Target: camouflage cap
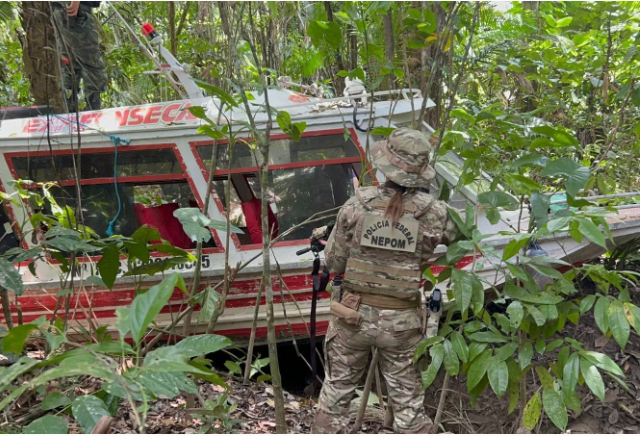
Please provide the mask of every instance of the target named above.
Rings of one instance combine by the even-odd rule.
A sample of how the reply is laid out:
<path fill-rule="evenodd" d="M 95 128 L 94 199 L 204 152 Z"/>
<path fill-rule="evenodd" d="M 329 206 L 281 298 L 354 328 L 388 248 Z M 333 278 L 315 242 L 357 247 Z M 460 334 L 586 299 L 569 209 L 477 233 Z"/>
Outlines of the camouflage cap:
<path fill-rule="evenodd" d="M 432 150 L 428 137 L 422 132 L 406 128 L 400 128 L 393 131 L 388 139 L 376 142 L 372 147 L 372 165 L 382 172 L 387 178 L 404 187 L 421 187 L 428 186 L 436 174 L 434 169 L 430 162 L 430 154 Z"/>

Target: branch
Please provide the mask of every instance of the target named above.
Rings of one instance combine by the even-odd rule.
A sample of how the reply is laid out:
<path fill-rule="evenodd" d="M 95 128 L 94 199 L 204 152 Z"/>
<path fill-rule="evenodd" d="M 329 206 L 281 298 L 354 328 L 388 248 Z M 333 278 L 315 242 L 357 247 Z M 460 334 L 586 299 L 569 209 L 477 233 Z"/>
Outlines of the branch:
<path fill-rule="evenodd" d="M 477 21 L 478 20 L 481 3 L 477 1 L 476 5 L 468 40 L 463 58 L 461 62 L 461 69 L 459 73 L 450 96 L 450 100 L 445 114 L 445 118 L 442 127 L 442 131 L 438 137 L 438 142 L 435 148 L 434 156 L 438 157 L 438 152 L 443 140 L 444 134 L 443 134 L 449 120 L 451 111 L 453 107 L 455 97 L 462 78 L 464 76 L 465 64 L 469 54 L 474 34 Z"/>

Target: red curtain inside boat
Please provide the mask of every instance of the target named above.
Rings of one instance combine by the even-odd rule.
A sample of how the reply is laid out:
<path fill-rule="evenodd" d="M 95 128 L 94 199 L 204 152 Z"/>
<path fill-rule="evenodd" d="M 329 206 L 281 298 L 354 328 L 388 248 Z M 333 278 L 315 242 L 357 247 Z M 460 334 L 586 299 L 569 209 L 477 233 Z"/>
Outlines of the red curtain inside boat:
<path fill-rule="evenodd" d="M 169 203 L 156 206 L 148 207 L 140 203 L 135 203 L 135 212 L 141 224 L 151 226 L 157 228 L 163 238 L 175 246 L 183 249 L 187 249 L 191 247 L 191 240 L 184 231 L 181 223 L 172 213 L 179 208 L 179 204 L 175 203 Z"/>
<path fill-rule="evenodd" d="M 250 201 L 242 203 L 242 209 L 244 214 L 248 232 L 249 232 L 253 244 L 262 244 L 261 200 L 254 197 Z M 269 228 L 272 229 L 272 238 L 276 237 L 279 232 L 279 227 L 276 215 L 272 211 L 270 207 L 268 207 Z"/>

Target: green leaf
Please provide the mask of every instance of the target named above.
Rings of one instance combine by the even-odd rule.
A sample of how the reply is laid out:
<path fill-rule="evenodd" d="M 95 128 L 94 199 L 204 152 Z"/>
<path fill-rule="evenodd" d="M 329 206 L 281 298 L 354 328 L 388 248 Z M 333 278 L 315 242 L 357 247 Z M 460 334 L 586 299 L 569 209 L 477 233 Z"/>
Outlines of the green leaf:
<path fill-rule="evenodd" d="M 450 341 L 446 340 L 443 342 L 444 350 L 444 359 L 445 369 L 450 376 L 456 376 L 459 371 L 459 362 L 458 357 Z"/>
<path fill-rule="evenodd" d="M 517 168 L 523 166 L 534 166 L 545 167 L 549 160 L 547 157 L 540 154 L 527 154 L 522 157 L 515 160 L 512 165 Z"/>
<path fill-rule="evenodd" d="M 19 325 L 11 329 L 7 335 L 2 340 L 2 351 L 5 353 L 12 353 L 19 355 L 23 350 L 30 333 L 38 328 L 36 324 L 22 324 L 24 325 Z"/>
<path fill-rule="evenodd" d="M 144 275 L 152 276 L 158 273 L 163 272 L 181 263 L 187 262 L 190 260 L 185 257 L 173 257 L 169 258 L 164 258 L 159 261 L 151 261 L 135 267 L 127 271 L 122 277 L 137 276 L 146 276 Z"/>
<path fill-rule="evenodd" d="M 158 229 L 154 227 L 146 225 L 143 225 L 134 232 L 131 237 L 134 241 L 141 244 L 146 247 L 147 243 L 155 241 L 161 240 L 161 235 Z"/>
<path fill-rule="evenodd" d="M 566 179 L 566 193 L 572 197 L 576 197 L 579 191 L 584 188 L 590 176 L 590 169 L 568 158 L 561 158 L 550 162 L 549 162 L 545 168 L 540 172 L 540 176 L 549 176 L 551 177 L 560 176 Z"/>
<path fill-rule="evenodd" d="M 507 308 L 507 314 L 510 320 L 510 324 L 513 330 L 518 329 L 524 317 L 524 309 L 521 302 L 517 301 L 512 301 Z"/>
<path fill-rule="evenodd" d="M 587 219 L 580 219 L 578 229 L 580 233 L 586 237 L 592 242 L 606 249 L 607 247 L 605 237 L 601 230 L 591 221 Z"/>
<path fill-rule="evenodd" d="M 469 355 L 469 349 L 463 336 L 456 331 L 454 331 L 450 336 L 450 340 L 454 350 L 461 361 L 465 363 L 468 361 Z"/>
<path fill-rule="evenodd" d="M 531 200 L 532 212 L 534 218 L 538 226 L 540 227 L 549 221 L 549 217 L 550 197 L 544 195 L 537 192 L 533 192 L 531 196 Z"/>
<path fill-rule="evenodd" d="M 492 361 L 491 357 L 492 355 L 492 350 L 488 349 L 478 356 L 471 364 L 468 371 L 467 376 L 467 385 L 468 391 L 471 391 L 482 379 L 486 373 L 489 366 Z"/>
<path fill-rule="evenodd" d="M 509 383 L 508 389 L 509 399 L 509 405 L 508 414 L 510 415 L 515 410 L 518 405 L 519 401 L 519 396 L 520 392 L 519 387 L 517 383 Z"/>
<path fill-rule="evenodd" d="M 325 53 L 321 52 L 318 52 L 307 61 L 303 66 L 302 72 L 303 76 L 308 77 L 312 76 L 322 67 L 325 56 Z"/>
<path fill-rule="evenodd" d="M 597 368 L 597 367 L 588 360 L 581 357 L 580 362 L 580 372 L 590 390 L 592 391 L 594 395 L 602 401 L 606 400 L 605 399 L 605 386 L 602 377 Z"/>
<path fill-rule="evenodd" d="M 478 332 L 468 335 L 469 339 L 476 342 L 495 343 L 505 343 L 509 340 L 505 337 L 500 335 L 493 332 Z"/>
<path fill-rule="evenodd" d="M 507 344 L 496 350 L 495 355 L 495 359 L 500 362 L 506 360 L 511 357 L 518 347 L 518 344 L 514 342 Z"/>
<path fill-rule="evenodd" d="M 433 383 L 442 364 L 444 359 L 444 345 L 441 343 L 434 345 L 430 350 L 431 362 L 427 370 L 421 372 L 421 376 L 424 389 L 426 389 Z"/>
<path fill-rule="evenodd" d="M 101 277 L 106 286 L 111 290 L 116 279 L 118 271 L 120 267 L 120 258 L 119 260 L 120 253 L 116 244 L 107 244 L 102 252 L 102 257 L 98 262 L 98 269 Z"/>
<path fill-rule="evenodd" d="M 207 323 L 213 316 L 217 306 L 219 304 L 221 297 L 219 293 L 210 286 L 206 286 L 208 287 L 203 291 L 202 299 L 205 301 L 200 300 L 201 304 L 201 308 L 199 314 L 199 322 Z"/>
<path fill-rule="evenodd" d="M 473 273 L 458 269 L 454 269 L 452 272 L 453 292 L 458 308 L 463 312 L 467 311 L 471 302 L 472 296 L 475 292 L 483 292 L 484 288 L 477 276 Z"/>
<path fill-rule="evenodd" d="M 557 27 L 566 27 L 570 25 L 573 19 L 574 18 L 570 16 L 559 19 L 556 23 Z"/>
<path fill-rule="evenodd" d="M 518 200 L 511 195 L 505 192 L 499 191 L 492 191 L 488 192 L 483 192 L 478 195 L 478 202 L 482 205 L 488 207 L 499 208 L 503 208 L 507 210 L 514 210 L 518 208 L 519 204 Z"/>
<path fill-rule="evenodd" d="M 540 419 L 542 408 L 541 400 L 539 392 L 536 392 L 530 399 L 526 405 L 524 410 L 523 419 L 523 424 L 525 428 L 531 431 L 534 429 Z"/>
<path fill-rule="evenodd" d="M 183 278 L 175 272 L 173 274 L 164 279 L 160 284 L 154 286 L 143 294 L 137 296 L 133 301 L 129 315 L 131 327 L 131 333 L 134 340 L 137 344 L 141 340 L 148 326 L 159 313 L 166 304 L 173 293 L 176 287 L 186 292 L 186 290 Z"/>
<path fill-rule="evenodd" d="M 173 214 L 182 224 L 185 232 L 191 240 L 196 242 L 200 241 L 207 242 L 212 238 L 211 232 L 206 227 L 212 228 L 226 233 L 227 222 L 208 219 L 198 208 L 181 208 L 176 210 Z M 230 226 L 230 231 L 233 233 L 244 233 L 240 229 L 234 226 Z"/>
<path fill-rule="evenodd" d="M 623 303 L 618 300 L 613 300 L 610 305 L 608 311 L 608 322 L 614 338 L 621 348 L 624 349 L 628 341 L 630 333 L 630 325 L 627 319 Z"/>
<path fill-rule="evenodd" d="M 600 330 L 603 334 L 607 334 L 609 327 L 609 320 L 608 313 L 610 304 L 610 300 L 606 297 L 600 296 L 595 305 L 594 313 L 594 317 L 597 325 Z"/>
<path fill-rule="evenodd" d="M 527 341 L 520 346 L 520 349 L 518 355 L 519 364 L 521 370 L 524 370 L 531 362 L 533 355 L 533 347 L 531 342 Z"/>
<path fill-rule="evenodd" d="M 390 135 L 397 128 L 387 127 L 374 127 L 372 131 L 371 130 L 371 135 L 378 135 L 380 136 L 389 137 Z"/>
<path fill-rule="evenodd" d="M 474 361 L 476 357 L 480 355 L 488 346 L 488 345 L 489 344 L 485 343 L 472 342 L 469 346 L 469 355 L 468 362 L 470 362 Z"/>
<path fill-rule="evenodd" d="M 499 398 L 503 396 L 507 391 L 509 376 L 507 364 L 503 361 L 498 361 L 493 358 L 488 367 L 488 376 L 490 384 L 492 388 L 495 393 Z"/>
<path fill-rule="evenodd" d="M 582 315 L 590 310 L 593 306 L 595 302 L 596 296 L 594 295 L 588 295 L 581 300 L 580 305 L 580 314 Z"/>
<path fill-rule="evenodd" d="M 528 292 L 521 287 L 510 284 L 505 285 L 505 294 L 510 297 L 527 303 L 546 305 L 554 305 L 562 301 L 563 297 L 546 292 L 541 292 L 534 294 Z M 533 268 L 540 269 L 537 266 L 529 265 Z"/>
<path fill-rule="evenodd" d="M 434 336 L 436 337 L 427 338 L 422 341 L 416 348 L 414 355 L 414 362 L 416 362 L 422 357 L 425 352 L 425 350 L 433 345 L 443 342 L 444 338 L 440 336 Z"/>
<path fill-rule="evenodd" d="M 610 358 L 606 355 L 598 352 L 592 351 L 579 351 L 580 355 L 587 359 L 597 367 L 608 372 L 619 376 L 624 377 L 624 374 L 621 368 Z"/>
<path fill-rule="evenodd" d="M 233 361 L 226 361 L 224 365 L 228 368 L 231 374 L 238 374 L 238 375 L 242 374 L 242 369 L 238 363 Z"/>
<path fill-rule="evenodd" d="M 543 400 L 544 410 L 546 414 L 556 427 L 564 431 L 568 423 L 568 414 L 564 403 L 560 395 L 552 389 L 543 389 Z"/>
<path fill-rule="evenodd" d="M 41 363 L 40 361 L 24 356 L 8 367 L 4 368 L 0 371 L 0 392 L 6 389 L 10 383 L 14 381 L 14 379 L 22 374 L 27 372 L 35 366 Z"/>
<path fill-rule="evenodd" d="M 74 252 L 89 253 L 99 251 L 102 247 L 95 246 L 88 243 L 82 240 L 72 239 L 68 237 L 55 237 L 50 240 L 46 243 L 50 246 L 64 252 Z"/>
<path fill-rule="evenodd" d="M 179 372 L 144 371 L 143 371 L 136 380 L 140 383 L 157 397 L 162 397 L 172 399 L 184 392 L 191 393 L 197 393 L 197 385 L 183 373 Z"/>
<path fill-rule="evenodd" d="M 93 395 L 84 395 L 76 398 L 72 404 L 72 413 L 84 431 L 84 433 L 91 433 L 102 416 L 109 415 L 109 413 L 106 406 L 102 400 Z"/>
<path fill-rule="evenodd" d="M 336 23 L 331 21 L 310 21 L 307 27 L 307 34 L 311 39 L 312 44 L 317 48 L 323 48 L 325 44 L 329 47 L 334 49 L 338 49 L 342 40 L 342 34 L 340 26 Z"/>
<path fill-rule="evenodd" d="M 56 391 L 52 391 L 51 393 L 46 396 L 40 405 L 40 409 L 44 411 L 52 410 L 61 407 L 71 404 L 71 400 L 66 396 L 61 393 Z"/>
<path fill-rule="evenodd" d="M 31 422 L 28 426 L 24 428 L 24 434 L 67 434 L 68 430 L 68 423 L 62 416 L 46 415 Z"/>
<path fill-rule="evenodd" d="M 549 374 L 549 372 L 545 367 L 541 366 L 536 366 L 536 371 L 540 380 L 540 382 L 544 389 L 553 389 L 554 381 L 553 377 Z"/>
<path fill-rule="evenodd" d="M 119 333 L 121 338 L 124 338 L 129 332 L 131 327 L 130 318 L 130 307 L 119 307 L 116 310 L 117 323 L 116 321 L 115 326 Z"/>
<path fill-rule="evenodd" d="M 24 286 L 20 274 L 11 262 L 0 258 L 0 286 L 14 293 L 19 296 L 24 292 Z"/>
<path fill-rule="evenodd" d="M 540 327 L 542 326 L 546 323 L 546 319 L 544 315 L 539 309 L 532 305 L 525 305 L 526 308 L 528 312 L 533 318 L 536 325 Z"/>
<path fill-rule="evenodd" d="M 521 240 L 514 239 L 509 242 L 504 248 L 503 252 L 502 261 L 506 261 L 510 259 L 521 252 L 522 249 L 529 241 L 528 237 L 527 239 L 519 239 Z"/>
<path fill-rule="evenodd" d="M 190 336 L 178 342 L 175 346 L 182 354 L 189 358 L 216 352 L 224 348 L 232 346 L 233 342 L 228 338 L 224 336 L 213 334 L 206 334 L 204 335 Z"/>

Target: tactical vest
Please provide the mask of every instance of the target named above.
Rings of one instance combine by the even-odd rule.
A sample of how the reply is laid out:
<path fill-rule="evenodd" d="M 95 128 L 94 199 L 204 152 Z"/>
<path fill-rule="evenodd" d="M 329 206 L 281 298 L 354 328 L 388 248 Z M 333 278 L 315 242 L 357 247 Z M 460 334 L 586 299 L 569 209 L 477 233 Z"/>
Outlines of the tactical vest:
<path fill-rule="evenodd" d="M 435 201 L 432 196 L 421 192 L 404 197 L 404 215 L 395 225 L 384 216 L 388 201 L 379 198 L 378 188 L 370 187 L 357 190 L 357 197 L 366 211 L 358 218 L 347 262 L 342 289 L 356 293 L 377 295 L 407 300 L 414 300 L 420 297 L 422 246 L 423 233 L 427 225 L 421 218 L 426 214 Z"/>

